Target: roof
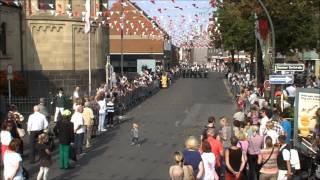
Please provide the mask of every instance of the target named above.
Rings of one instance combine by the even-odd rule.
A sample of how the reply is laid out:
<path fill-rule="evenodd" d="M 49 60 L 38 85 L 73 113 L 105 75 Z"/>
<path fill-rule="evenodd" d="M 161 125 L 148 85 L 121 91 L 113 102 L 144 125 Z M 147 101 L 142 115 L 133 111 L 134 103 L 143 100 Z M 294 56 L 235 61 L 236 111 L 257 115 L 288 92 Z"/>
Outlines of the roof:
<path fill-rule="evenodd" d="M 123 0 L 123 12 L 125 17 L 123 21 L 124 23 L 124 35 L 137 35 L 144 36 L 142 35 L 149 36 L 147 35 L 159 36 L 163 37 L 163 35 L 167 35 L 167 34 L 157 23 L 154 19 L 149 16 L 139 7 L 134 3 L 127 0 Z M 121 17 L 121 0 L 119 0 L 113 4 L 111 8 L 109 13 L 110 17 L 109 23 L 110 31 L 110 35 L 120 35 L 121 29 L 120 25 Z"/>
<path fill-rule="evenodd" d="M 17 1 L 9 0 L 3 1 L 5 0 L 0 0 L 0 6 L 3 6 L 17 8 L 21 8 L 22 7 L 20 3 Z"/>

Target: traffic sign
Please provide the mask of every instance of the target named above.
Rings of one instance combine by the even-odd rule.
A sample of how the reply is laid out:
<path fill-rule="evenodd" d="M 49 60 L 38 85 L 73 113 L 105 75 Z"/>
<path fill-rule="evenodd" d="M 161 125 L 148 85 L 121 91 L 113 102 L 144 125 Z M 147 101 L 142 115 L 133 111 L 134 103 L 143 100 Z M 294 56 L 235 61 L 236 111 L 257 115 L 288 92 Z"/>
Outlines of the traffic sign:
<path fill-rule="evenodd" d="M 7 80 L 13 80 L 13 68 L 11 64 L 10 63 L 7 67 Z"/>
<path fill-rule="evenodd" d="M 304 64 L 282 64 L 279 63 L 275 64 L 275 71 L 304 71 Z"/>
<path fill-rule="evenodd" d="M 294 80 L 294 75 L 292 74 L 286 74 L 282 75 L 269 75 L 269 78 L 270 84 L 293 84 Z"/>

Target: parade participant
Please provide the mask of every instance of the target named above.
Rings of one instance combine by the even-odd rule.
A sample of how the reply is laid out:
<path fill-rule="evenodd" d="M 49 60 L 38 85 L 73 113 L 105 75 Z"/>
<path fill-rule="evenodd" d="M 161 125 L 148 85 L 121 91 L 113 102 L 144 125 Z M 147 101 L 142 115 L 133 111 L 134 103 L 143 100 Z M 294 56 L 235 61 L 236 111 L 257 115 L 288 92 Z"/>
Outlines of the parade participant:
<path fill-rule="evenodd" d="M 174 153 L 174 165 L 170 166 L 169 173 L 170 176 L 172 180 L 194 180 L 193 171 L 192 166 L 188 165 L 184 165 L 184 158 L 182 153 L 178 151 Z"/>
<path fill-rule="evenodd" d="M 4 155 L 3 164 L 4 168 L 3 172 L 4 178 L 6 180 L 24 180 L 23 174 L 22 161 L 21 155 L 18 153 L 17 153 L 19 150 L 19 145 L 21 144 L 19 139 L 13 139 L 10 143 L 7 150 Z"/>
<path fill-rule="evenodd" d="M 10 143 L 13 138 L 10 132 L 12 129 L 13 125 L 11 121 L 5 121 L 2 125 L 0 136 L 1 136 L 0 141 L 1 139 L 1 149 L 2 161 L 4 156 L 4 155 L 6 151 L 7 150 Z"/>
<path fill-rule="evenodd" d="M 139 145 L 137 146 L 141 145 L 139 143 L 139 128 L 138 124 L 134 123 L 132 125 L 131 134 L 131 138 L 132 136 L 131 141 L 131 145 Z"/>
<path fill-rule="evenodd" d="M 245 165 L 245 158 L 242 152 L 241 148 L 237 147 L 238 141 L 238 139 L 234 136 L 230 138 L 231 145 L 232 146 L 228 148 L 225 153 L 225 160 L 227 169 L 225 175 L 225 180 L 240 180 L 242 179 L 242 175 Z"/>
<path fill-rule="evenodd" d="M 279 169 L 278 174 L 277 180 L 285 180 L 289 179 L 292 175 L 290 160 L 290 150 L 288 144 L 286 144 L 286 138 L 283 134 L 278 137 L 278 141 L 280 146 L 279 152 L 277 158 L 277 165 Z"/>
<path fill-rule="evenodd" d="M 65 107 L 66 107 L 67 101 L 67 99 L 62 88 L 59 88 L 58 94 L 54 97 L 54 101 L 56 102 L 51 102 L 51 104 L 55 103 L 56 108 L 55 109 L 54 122 L 57 122 L 57 118 L 58 114 L 63 112 Z"/>
<path fill-rule="evenodd" d="M 277 147 L 274 147 L 273 143 L 272 142 L 272 138 L 268 136 L 265 139 L 265 141 L 266 147 L 260 151 L 258 158 L 258 163 L 260 166 L 261 167 L 260 170 L 259 180 L 276 180 L 277 178 L 278 171 L 277 162 L 277 157 L 279 152 Z"/>
<path fill-rule="evenodd" d="M 202 144 L 202 152 L 201 157 L 203 161 L 204 167 L 204 175 L 202 176 L 202 180 L 218 180 L 219 178 L 215 170 L 215 163 L 216 165 L 215 155 L 212 153 L 211 146 L 208 141 L 203 141 Z"/>
<path fill-rule="evenodd" d="M 75 112 L 74 113 L 71 118 L 71 122 L 73 123 L 75 136 L 75 144 L 76 154 L 79 155 L 83 155 L 83 147 L 82 149 L 83 143 L 85 130 L 83 116 L 82 117 L 83 107 L 80 105 L 78 105 Z"/>
<path fill-rule="evenodd" d="M 187 148 L 183 151 L 184 163 L 186 165 L 191 165 L 193 169 L 193 174 L 196 179 L 201 179 L 203 175 L 204 171 L 204 167 L 200 152 L 198 150 L 198 144 L 199 146 L 198 140 L 193 136 L 189 136 L 185 142 L 185 148 Z"/>
<path fill-rule="evenodd" d="M 49 138 L 48 134 L 44 133 L 39 135 L 38 140 L 37 148 L 39 153 L 40 165 L 40 169 L 37 176 L 37 180 L 42 180 L 40 179 L 47 180 L 48 178 L 49 167 L 51 166 L 51 152 L 49 146 L 47 145 Z"/>
<path fill-rule="evenodd" d="M 59 146 L 59 165 L 60 169 L 69 169 L 70 167 L 69 161 L 70 153 L 70 144 L 74 142 L 74 128 L 73 123 L 70 122 L 71 116 L 71 112 L 68 110 L 64 110 L 62 114 L 62 120 L 57 122 L 57 123 L 54 129 L 55 133 L 58 137 L 60 145 Z"/>
<path fill-rule="evenodd" d="M 48 127 L 48 122 L 45 116 L 39 112 L 39 108 L 37 105 L 33 107 L 34 113 L 30 115 L 28 120 L 27 127 L 27 132 L 28 130 L 30 141 L 29 139 L 30 147 L 30 163 L 35 163 L 35 156 L 36 152 L 35 149 L 36 141 L 39 135 L 43 133 L 43 131 L 47 129 Z"/>

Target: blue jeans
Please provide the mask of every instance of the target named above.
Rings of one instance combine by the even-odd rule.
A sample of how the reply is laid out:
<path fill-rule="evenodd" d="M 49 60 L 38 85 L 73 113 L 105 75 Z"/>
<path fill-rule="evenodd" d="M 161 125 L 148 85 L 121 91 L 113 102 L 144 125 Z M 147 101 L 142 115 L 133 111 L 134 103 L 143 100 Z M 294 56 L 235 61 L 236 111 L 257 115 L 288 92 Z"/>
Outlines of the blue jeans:
<path fill-rule="evenodd" d="M 80 133 L 82 134 L 75 134 L 75 144 L 76 154 L 80 154 L 82 153 L 82 149 L 84 138 L 84 133 Z"/>

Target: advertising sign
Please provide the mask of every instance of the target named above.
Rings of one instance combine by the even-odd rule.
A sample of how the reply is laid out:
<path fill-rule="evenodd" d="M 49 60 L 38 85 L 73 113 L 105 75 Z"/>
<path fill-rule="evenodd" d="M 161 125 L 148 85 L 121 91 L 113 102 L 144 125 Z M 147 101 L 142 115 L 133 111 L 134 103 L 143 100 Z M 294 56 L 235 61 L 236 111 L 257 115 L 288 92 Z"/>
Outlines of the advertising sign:
<path fill-rule="evenodd" d="M 295 104 L 296 102 L 295 111 L 295 122 L 298 128 L 297 130 L 295 127 L 295 130 L 298 135 L 298 136 L 307 137 L 313 134 L 315 127 L 318 118 L 316 113 L 317 111 L 320 107 L 320 92 L 316 89 L 299 89 L 297 93 L 296 99 Z"/>
<path fill-rule="evenodd" d="M 144 68 L 147 69 L 151 69 L 152 72 L 155 72 L 156 62 L 156 60 L 154 59 L 138 59 L 137 62 L 137 72 L 138 74 L 142 74 Z"/>

